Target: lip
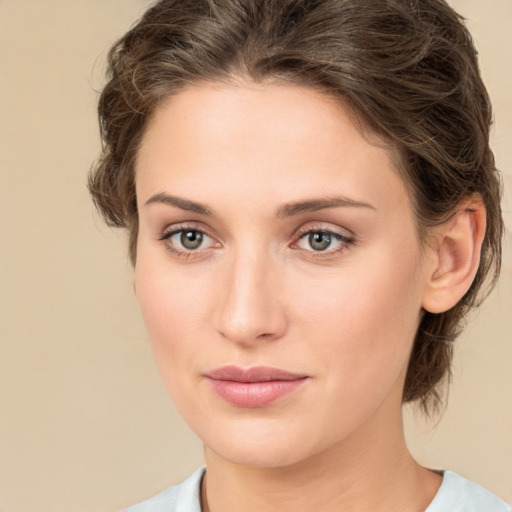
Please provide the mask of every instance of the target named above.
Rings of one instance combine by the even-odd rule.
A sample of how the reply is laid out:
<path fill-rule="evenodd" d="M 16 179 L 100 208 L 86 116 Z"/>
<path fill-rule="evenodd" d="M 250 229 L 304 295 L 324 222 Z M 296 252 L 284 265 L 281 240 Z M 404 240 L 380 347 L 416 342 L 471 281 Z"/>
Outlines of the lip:
<path fill-rule="evenodd" d="M 309 377 L 303 374 L 298 374 L 275 368 L 262 366 L 247 368 L 242 368 L 234 366 L 225 366 L 209 372 L 205 375 L 213 390 L 228 403 L 237 407 L 248 408 L 262 408 L 287 396 L 300 388 Z"/>

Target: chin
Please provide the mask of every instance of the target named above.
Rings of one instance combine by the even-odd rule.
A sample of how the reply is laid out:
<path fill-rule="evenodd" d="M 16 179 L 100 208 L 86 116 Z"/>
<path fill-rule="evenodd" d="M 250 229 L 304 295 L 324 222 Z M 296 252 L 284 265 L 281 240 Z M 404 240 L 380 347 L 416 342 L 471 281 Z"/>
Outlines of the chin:
<path fill-rule="evenodd" d="M 256 449 L 248 447 L 227 447 L 223 446 L 218 449 L 210 448 L 219 457 L 235 465 L 242 466 L 265 468 L 281 468 L 291 466 L 299 462 L 302 458 L 299 453 L 285 449 L 268 446 Z"/>
<path fill-rule="evenodd" d="M 245 466 L 274 468 L 290 466 L 307 457 L 307 448 L 304 444 L 304 439 L 308 439 L 307 433 L 293 432 L 274 422 L 263 422 L 259 421 L 252 425 L 239 425 L 240 428 L 228 429 L 219 435 L 215 432 L 210 431 L 208 436 L 201 436 L 201 432 L 197 432 L 206 446 L 206 450 L 210 450 L 223 459 L 237 465 Z"/>

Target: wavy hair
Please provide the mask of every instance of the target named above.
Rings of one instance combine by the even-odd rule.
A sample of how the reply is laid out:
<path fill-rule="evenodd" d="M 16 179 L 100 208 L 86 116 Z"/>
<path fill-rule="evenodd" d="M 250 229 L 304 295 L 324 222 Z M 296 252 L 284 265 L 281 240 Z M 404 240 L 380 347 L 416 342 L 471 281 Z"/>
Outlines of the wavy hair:
<path fill-rule="evenodd" d="M 108 224 L 129 230 L 129 254 L 135 263 L 138 222 L 134 175 L 135 158 L 149 118 L 161 103 L 190 84 L 213 81 L 229 81 L 241 76 L 256 82 L 271 79 L 308 86 L 339 99 L 353 111 L 363 126 L 396 149 L 400 172 L 412 199 L 420 241 L 425 239 L 429 227 L 444 222 L 464 199 L 476 194 L 481 197 L 487 212 L 487 225 L 478 272 L 468 292 L 451 310 L 438 314 L 424 313 L 412 350 L 403 395 L 403 402 L 418 400 L 427 413 L 442 403 L 441 383 L 449 381 L 453 341 L 460 332 L 468 312 L 478 304 L 496 281 L 500 270 L 503 224 L 500 207 L 501 184 L 489 143 L 489 131 L 492 120 L 491 104 L 479 71 L 475 46 L 462 18 L 442 0 L 162 0 L 151 6 L 137 23 L 111 48 L 108 59 L 108 79 L 99 100 L 102 151 L 89 176 L 89 187 L 95 203 Z"/>

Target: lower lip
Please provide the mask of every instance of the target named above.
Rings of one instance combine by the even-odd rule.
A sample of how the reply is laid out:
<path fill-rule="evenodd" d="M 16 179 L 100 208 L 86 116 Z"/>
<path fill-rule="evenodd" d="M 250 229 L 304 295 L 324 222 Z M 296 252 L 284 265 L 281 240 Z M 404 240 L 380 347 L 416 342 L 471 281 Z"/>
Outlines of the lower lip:
<path fill-rule="evenodd" d="M 218 380 L 209 378 L 210 383 L 216 393 L 227 402 L 237 407 L 246 408 L 262 408 L 294 392 L 305 382 L 306 378 L 291 380 L 280 380 L 256 382 L 240 382 L 224 380 Z"/>

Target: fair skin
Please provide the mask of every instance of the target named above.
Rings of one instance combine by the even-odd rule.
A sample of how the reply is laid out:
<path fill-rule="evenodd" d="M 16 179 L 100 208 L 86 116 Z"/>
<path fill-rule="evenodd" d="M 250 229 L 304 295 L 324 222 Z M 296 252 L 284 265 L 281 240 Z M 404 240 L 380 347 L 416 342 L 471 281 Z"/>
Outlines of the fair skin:
<path fill-rule="evenodd" d="M 167 390 L 186 421 L 204 443 L 207 471 L 202 491 L 203 509 L 211 512 L 322 511 L 424 511 L 441 485 L 441 477 L 416 463 L 405 446 L 402 424 L 402 392 L 410 352 L 423 309 L 435 311 L 450 308 L 466 291 L 476 271 L 486 212 L 477 203 L 440 228 L 429 247 L 421 249 L 408 192 L 393 163 L 391 151 L 361 135 L 343 106 L 313 90 L 295 85 L 240 83 L 189 86 L 157 109 L 143 138 L 136 165 L 136 188 L 140 223 L 134 284 L 157 364 Z M 267 389 L 257 384 L 235 384 L 235 398 L 218 393 L 211 373 L 230 365 L 243 371 L 268 366 L 296 375 L 296 385 L 268 401 Z"/>

